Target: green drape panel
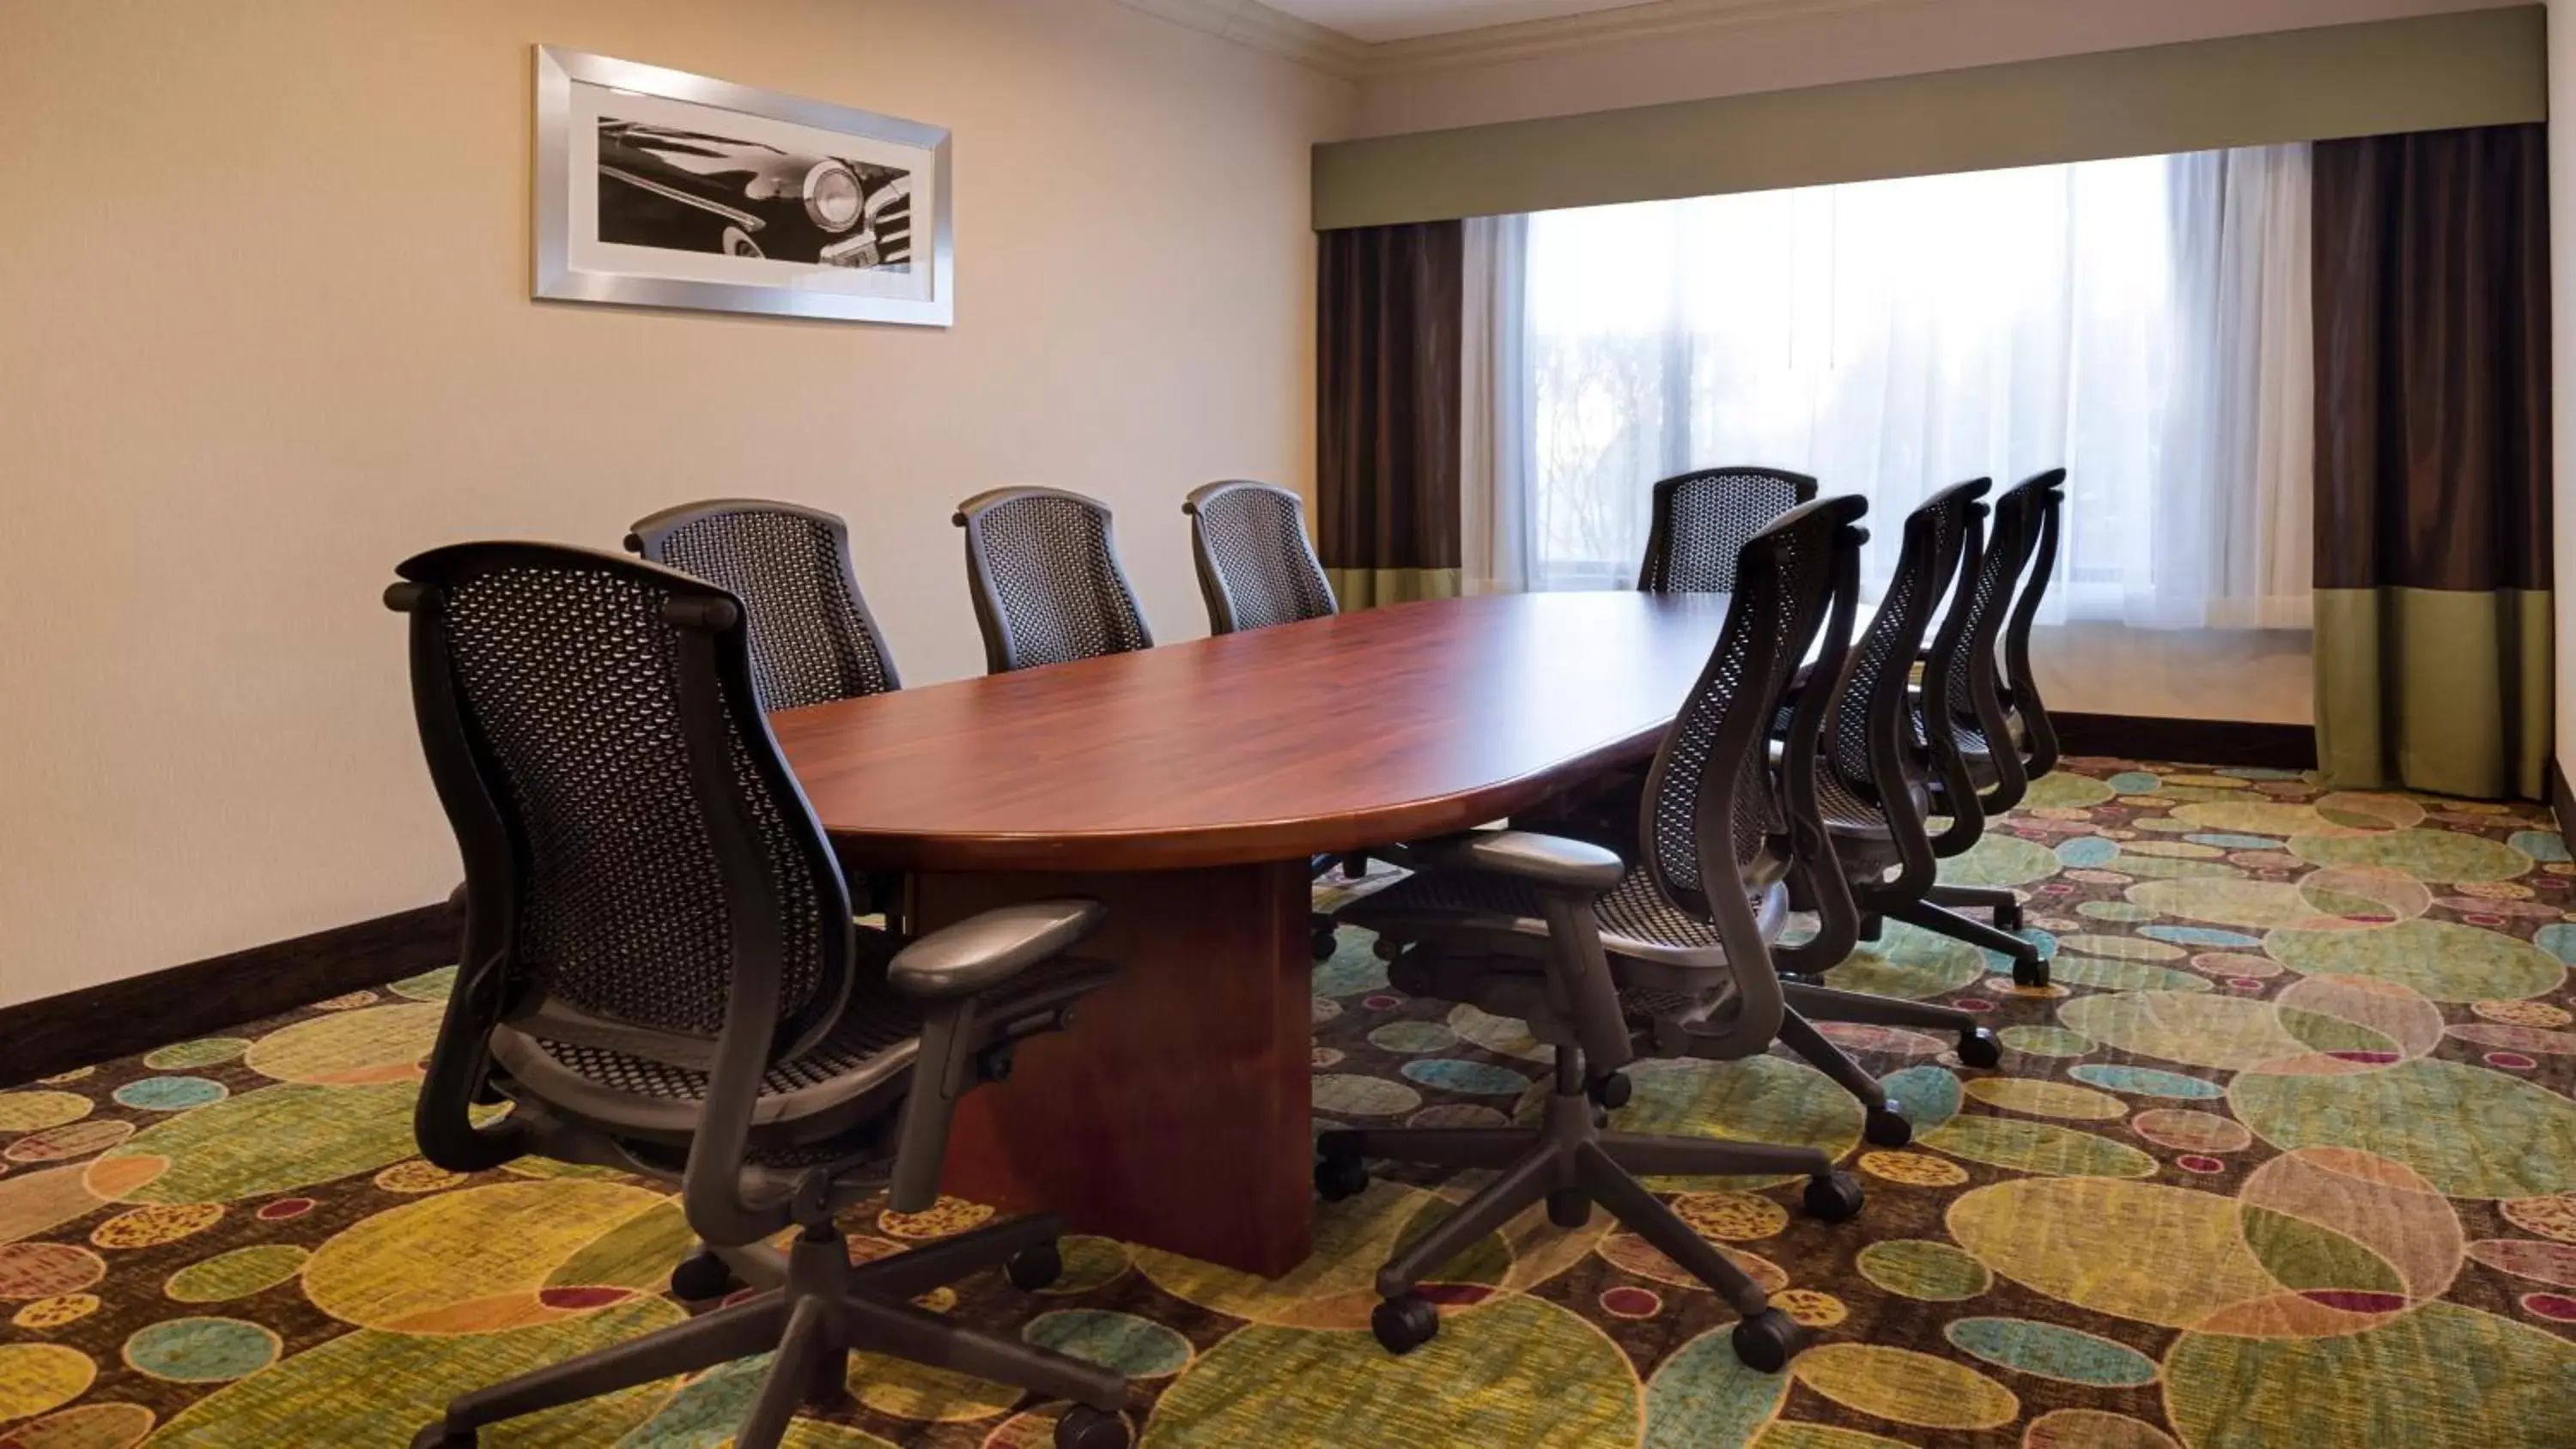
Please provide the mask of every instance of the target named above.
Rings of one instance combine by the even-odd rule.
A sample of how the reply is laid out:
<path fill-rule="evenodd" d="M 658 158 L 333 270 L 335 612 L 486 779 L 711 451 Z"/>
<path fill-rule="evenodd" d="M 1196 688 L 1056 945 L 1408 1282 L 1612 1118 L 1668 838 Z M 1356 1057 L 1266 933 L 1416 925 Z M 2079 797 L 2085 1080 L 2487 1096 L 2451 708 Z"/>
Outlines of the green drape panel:
<path fill-rule="evenodd" d="M 1456 598 L 1462 594 L 1462 569 L 1396 569 L 1330 568 L 1326 570 L 1340 608 L 1344 611 L 1419 600 Z"/>
<path fill-rule="evenodd" d="M 1464 266 L 1464 226 L 1452 221 L 1330 232 L 1319 238 L 1317 547 L 1344 610 L 1457 592 L 1461 566 L 1461 384 Z"/>
<path fill-rule="evenodd" d="M 2545 769 L 2552 750 L 2552 593 L 2511 589 L 2482 592 L 2402 588 L 2317 590 L 2314 595 L 2316 688 L 2320 770 L 2331 784 L 2344 788 L 2405 787 L 2473 798 L 2545 798 Z"/>
<path fill-rule="evenodd" d="M 2552 727 L 2549 247 L 2544 127 L 2527 124 L 2321 142 L 2313 148 L 2316 453 L 2315 642 L 2320 765 L 2333 785 L 2363 788 L 2400 786 L 2468 796 L 2542 798 Z"/>

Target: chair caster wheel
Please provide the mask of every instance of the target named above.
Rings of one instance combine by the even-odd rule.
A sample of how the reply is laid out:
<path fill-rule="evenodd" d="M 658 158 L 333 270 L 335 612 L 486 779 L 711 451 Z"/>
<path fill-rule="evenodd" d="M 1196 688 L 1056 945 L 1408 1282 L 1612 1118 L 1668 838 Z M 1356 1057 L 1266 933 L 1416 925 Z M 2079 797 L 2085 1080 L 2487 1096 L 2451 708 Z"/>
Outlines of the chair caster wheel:
<path fill-rule="evenodd" d="M 1371 1329 L 1378 1342 L 1391 1354 L 1402 1355 L 1428 1342 L 1438 1334 L 1439 1316 L 1436 1308 L 1427 1300 L 1413 1293 L 1384 1300 L 1371 1314 Z"/>
<path fill-rule="evenodd" d="M 1126 1449 L 1132 1441 L 1132 1435 L 1122 1416 L 1097 1410 L 1085 1405 L 1074 1405 L 1058 1418 L 1053 1434 L 1054 1449 Z"/>
<path fill-rule="evenodd" d="M 1911 1142 L 1912 1128 L 1898 1104 L 1891 1100 L 1869 1108 L 1865 1117 L 1864 1138 L 1871 1145 L 1888 1148 L 1903 1148 Z"/>
<path fill-rule="evenodd" d="M 1586 1079 L 1586 1092 L 1593 1102 L 1604 1109 L 1614 1111 L 1626 1106 L 1633 1096 L 1633 1082 L 1624 1072 L 1612 1072 Z"/>
<path fill-rule="evenodd" d="M 1033 1244 L 1020 1250 L 1005 1261 L 1004 1270 L 1007 1280 L 1020 1291 L 1034 1293 L 1044 1290 L 1057 1281 L 1064 1269 L 1059 1245 L 1051 1241 Z"/>
<path fill-rule="evenodd" d="M 1365 1164 L 1359 1157 L 1334 1154 L 1320 1158 L 1314 1172 L 1314 1181 L 1317 1195 L 1326 1202 L 1338 1202 L 1357 1196 L 1366 1190 L 1371 1177 Z"/>
<path fill-rule="evenodd" d="M 478 1442 L 477 1432 L 471 1428 L 451 1429 L 443 1419 L 422 1429 L 411 1442 L 411 1449 L 474 1449 Z"/>
<path fill-rule="evenodd" d="M 1747 1366 L 1763 1373 L 1779 1373 L 1797 1353 L 1807 1346 L 1808 1332 L 1785 1312 L 1775 1306 L 1740 1322 L 1732 1334 L 1733 1347 L 1739 1360 Z"/>
<path fill-rule="evenodd" d="M 1992 1069 L 2000 1063 L 2001 1048 L 1995 1035 L 1989 1028 L 1977 1027 L 1962 1035 L 1957 1047 L 1957 1054 L 1962 1063 L 1973 1068 Z"/>
<path fill-rule="evenodd" d="M 1825 1176 L 1810 1179 L 1804 1192 L 1804 1207 L 1809 1215 L 1828 1223 L 1840 1223 L 1858 1215 L 1864 1206 L 1864 1192 L 1858 1180 L 1847 1173 L 1833 1172 Z"/>
<path fill-rule="evenodd" d="M 1320 962 L 1328 960 L 1335 954 L 1338 948 L 1337 932 L 1330 927 L 1319 927 L 1310 934 L 1310 954 L 1313 960 Z"/>
<path fill-rule="evenodd" d="M 2048 963 L 2044 960 L 2030 961 L 2016 961 L 2013 972 L 2014 983 L 2018 986 L 2028 988 L 2044 988 L 2050 985 L 2050 971 Z"/>
<path fill-rule="evenodd" d="M 1579 1189 L 1561 1189 L 1548 1193 L 1546 1199 L 1547 1213 L 1551 1223 L 1560 1228 L 1575 1229 L 1585 1227 L 1590 1220 L 1592 1205 L 1590 1197 Z"/>
<path fill-rule="evenodd" d="M 1993 910 L 1993 923 L 1998 929 L 2010 932 L 2017 932 L 2023 928 L 2023 906 L 2017 900 L 2007 904 L 1996 906 Z"/>
<path fill-rule="evenodd" d="M 701 1250 L 682 1260 L 670 1275 L 670 1291 L 684 1301 L 697 1302 L 721 1298 L 741 1285 L 734 1277 L 730 1268 L 715 1253 Z"/>

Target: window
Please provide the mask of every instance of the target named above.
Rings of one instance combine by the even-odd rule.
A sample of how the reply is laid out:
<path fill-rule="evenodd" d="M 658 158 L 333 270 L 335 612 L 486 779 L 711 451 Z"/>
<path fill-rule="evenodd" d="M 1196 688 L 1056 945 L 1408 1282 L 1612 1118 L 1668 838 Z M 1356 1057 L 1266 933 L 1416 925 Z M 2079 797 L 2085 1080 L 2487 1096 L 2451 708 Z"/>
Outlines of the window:
<path fill-rule="evenodd" d="M 2056 617 L 2189 626 L 2303 624 L 2306 561 L 2306 258 L 2304 147 L 2018 169 L 1537 214 L 1528 219 L 1523 279 L 1528 568 L 1536 588 L 1632 587 L 1641 554 L 1651 482 L 1696 467 L 1740 462 L 1793 468 L 1872 501 L 1868 577 L 1882 581 L 1893 564 L 1900 516 L 1938 485 L 1988 475 L 2001 487 L 2052 466 L 2071 470 L 2066 530 L 2051 607 Z M 2293 397 L 2264 391 L 2284 371 L 2301 379 Z M 2298 508 L 2287 518 L 2277 494 L 2294 482 Z"/>

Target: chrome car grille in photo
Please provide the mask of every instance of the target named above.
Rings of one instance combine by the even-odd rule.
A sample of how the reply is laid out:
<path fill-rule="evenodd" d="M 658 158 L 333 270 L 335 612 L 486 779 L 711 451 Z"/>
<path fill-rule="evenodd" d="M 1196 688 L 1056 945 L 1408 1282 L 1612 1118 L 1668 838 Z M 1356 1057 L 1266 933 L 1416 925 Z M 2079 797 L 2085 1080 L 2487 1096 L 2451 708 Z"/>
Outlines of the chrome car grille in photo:
<path fill-rule="evenodd" d="M 604 116 L 598 121 L 598 238 L 605 243 L 850 268 L 908 271 L 911 264 L 911 174 L 900 168 L 788 151 L 767 144 Z"/>

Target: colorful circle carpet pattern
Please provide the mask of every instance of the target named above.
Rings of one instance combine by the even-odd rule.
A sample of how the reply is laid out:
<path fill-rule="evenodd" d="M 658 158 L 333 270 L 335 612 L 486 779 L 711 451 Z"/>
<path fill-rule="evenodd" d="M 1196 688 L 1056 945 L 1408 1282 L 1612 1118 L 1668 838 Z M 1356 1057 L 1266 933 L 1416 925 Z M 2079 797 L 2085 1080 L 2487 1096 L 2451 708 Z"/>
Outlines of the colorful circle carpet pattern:
<path fill-rule="evenodd" d="M 1533 1211 L 1445 1271 L 1441 1336 L 1406 1359 L 1388 1359 L 1365 1331 L 1375 1265 L 1460 1196 L 1458 1182 L 1395 1168 L 1355 1199 L 1321 1208 L 1314 1258 L 1276 1282 L 1091 1237 L 1068 1241 L 1064 1278 L 1039 1296 L 986 1277 L 929 1296 L 929 1306 L 1119 1367 L 1138 1383 L 1133 1415 L 1148 1446 L 1641 1446 L 1645 1449 L 1874 1449 L 1888 1445 L 2117 1449 L 2386 1444 L 2433 1449 L 2576 1444 L 2576 861 L 2536 809 L 2326 790 L 2293 774 L 2074 761 L 1946 875 L 2024 891 L 2030 928 L 2054 943 L 2056 985 L 2022 992 L 1986 953 L 1900 926 L 1832 973 L 1831 983 L 1981 1012 L 2008 1048 L 1999 1071 L 1965 1069 L 1937 1037 L 1880 1027 L 1827 1027 L 1909 1106 L 1918 1139 L 1903 1151 L 1864 1148 L 1859 1108 L 1821 1075 L 1780 1053 L 1736 1064 L 1645 1063 L 1621 1127 L 1813 1143 L 1848 1157 L 1871 1191 L 1863 1218 L 1834 1228 L 1803 1219 L 1777 1182 L 1664 1181 L 1684 1217 L 1764 1281 L 1820 1342 L 1779 1377 L 1736 1365 L 1724 1305 L 1605 1214 L 1569 1233 Z M 449 1395 L 683 1318 L 663 1284 L 690 1237 L 671 1193 L 647 1181 L 535 1162 L 465 1177 L 415 1156 L 408 1112 L 448 971 L 0 1093 L 0 1449 L 403 1444 Z M 1519 1023 L 1396 993 L 1357 931 L 1314 976 L 1317 1123 L 1502 1124 L 1534 1105 L 1544 1057 Z M 1043 1445 L 1055 1409 L 973 1378 L 860 1359 L 851 1410 L 797 1425 L 796 1446 Z M 756 1360 L 517 1423 L 485 1443 L 711 1449 L 726 1442 L 764 1365 Z M 981 1222 L 985 1210 L 954 1201 L 925 1216 L 854 1215 L 854 1253 L 871 1257 Z"/>

